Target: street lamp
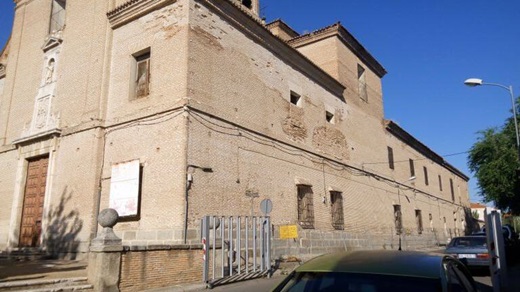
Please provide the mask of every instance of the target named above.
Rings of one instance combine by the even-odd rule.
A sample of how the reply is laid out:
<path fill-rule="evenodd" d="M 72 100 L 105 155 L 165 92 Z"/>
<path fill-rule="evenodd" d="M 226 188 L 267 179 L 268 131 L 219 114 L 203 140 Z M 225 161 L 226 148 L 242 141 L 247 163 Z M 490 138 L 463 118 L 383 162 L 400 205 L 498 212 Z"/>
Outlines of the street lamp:
<path fill-rule="evenodd" d="M 513 90 L 512 86 L 507 86 L 495 83 L 489 83 L 485 82 L 484 83 L 482 79 L 474 78 L 470 78 L 464 81 L 464 82 L 467 86 L 474 87 L 484 85 L 496 86 L 502 88 L 506 90 L 510 93 L 511 100 L 515 127 L 516 141 L 518 155 L 518 159 L 520 162 L 520 142 L 518 126 L 517 120 L 516 105 L 514 98 Z"/>

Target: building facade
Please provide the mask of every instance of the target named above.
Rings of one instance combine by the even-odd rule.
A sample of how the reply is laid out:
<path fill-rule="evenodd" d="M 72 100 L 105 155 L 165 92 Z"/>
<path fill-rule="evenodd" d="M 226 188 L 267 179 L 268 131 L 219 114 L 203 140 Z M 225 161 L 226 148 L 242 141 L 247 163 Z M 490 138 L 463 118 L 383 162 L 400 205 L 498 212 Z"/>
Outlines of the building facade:
<path fill-rule="evenodd" d="M 200 219 L 206 215 L 245 216 L 262 215 L 258 205 L 265 199 L 271 200 L 275 255 L 311 255 L 344 248 L 397 249 L 400 241 L 409 250 L 443 244 L 452 236 L 466 232 L 466 222 L 471 216 L 466 176 L 395 123 L 384 118 L 381 79 L 387 71 L 340 23 L 301 36 L 280 19 L 266 25 L 259 15 L 259 1 L 215 0 L 96 0 L 92 1 L 58 0 L 17 0 L 12 35 L 0 58 L 0 194 L 4 200 L 0 215 L 0 250 L 37 246 L 51 253 L 85 253 L 99 229 L 95 219 L 102 208 L 114 207 L 122 217 L 114 229 L 127 246 L 140 246 L 200 243 Z M 280 226 L 297 226 L 297 239 L 280 239 Z"/>

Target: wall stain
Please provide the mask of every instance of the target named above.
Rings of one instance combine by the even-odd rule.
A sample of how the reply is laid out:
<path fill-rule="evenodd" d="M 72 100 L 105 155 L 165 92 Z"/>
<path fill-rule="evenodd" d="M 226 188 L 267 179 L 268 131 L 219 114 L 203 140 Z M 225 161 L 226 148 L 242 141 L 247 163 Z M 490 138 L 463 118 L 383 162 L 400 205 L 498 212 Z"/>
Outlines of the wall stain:
<path fill-rule="evenodd" d="M 346 139 L 344 134 L 340 131 L 336 129 L 329 127 L 324 126 L 320 127 L 316 127 L 313 132 L 313 139 L 312 137 L 313 146 L 323 152 L 334 156 L 340 158 L 348 158 L 348 147 Z"/>

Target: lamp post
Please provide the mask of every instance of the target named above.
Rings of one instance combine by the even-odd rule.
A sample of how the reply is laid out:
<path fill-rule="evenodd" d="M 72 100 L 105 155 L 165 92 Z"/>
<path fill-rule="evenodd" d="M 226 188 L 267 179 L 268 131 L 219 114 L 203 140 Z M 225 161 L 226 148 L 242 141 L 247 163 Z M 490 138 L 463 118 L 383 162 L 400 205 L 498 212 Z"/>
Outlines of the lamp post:
<path fill-rule="evenodd" d="M 516 143 L 517 149 L 518 159 L 520 162 L 520 142 L 518 126 L 516 108 L 516 104 L 514 98 L 513 90 L 512 86 L 507 86 L 495 83 L 489 83 L 485 82 L 484 83 L 482 79 L 475 78 L 471 78 L 464 81 L 464 84 L 471 87 L 486 85 L 494 86 L 502 88 L 508 91 L 510 95 L 511 99 L 513 113 L 515 130 L 516 138 Z"/>

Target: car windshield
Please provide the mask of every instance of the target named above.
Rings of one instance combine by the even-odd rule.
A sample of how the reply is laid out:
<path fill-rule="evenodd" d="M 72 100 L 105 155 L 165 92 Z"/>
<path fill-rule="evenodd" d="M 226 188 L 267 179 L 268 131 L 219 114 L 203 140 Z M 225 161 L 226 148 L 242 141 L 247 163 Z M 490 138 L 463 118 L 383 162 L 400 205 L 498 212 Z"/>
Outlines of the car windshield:
<path fill-rule="evenodd" d="M 464 237 L 460 238 L 454 238 L 451 243 L 450 246 L 455 247 L 486 247 L 486 238 L 484 237 Z"/>
<path fill-rule="evenodd" d="M 397 276 L 366 274 L 344 273 L 338 272 L 300 272 L 293 275 L 285 284 L 282 289 L 274 291 L 292 292 L 299 291 L 340 291 L 363 292 L 375 292 L 398 291 L 403 292 L 410 291 L 442 291 L 440 279 L 421 278 L 415 277 Z"/>

